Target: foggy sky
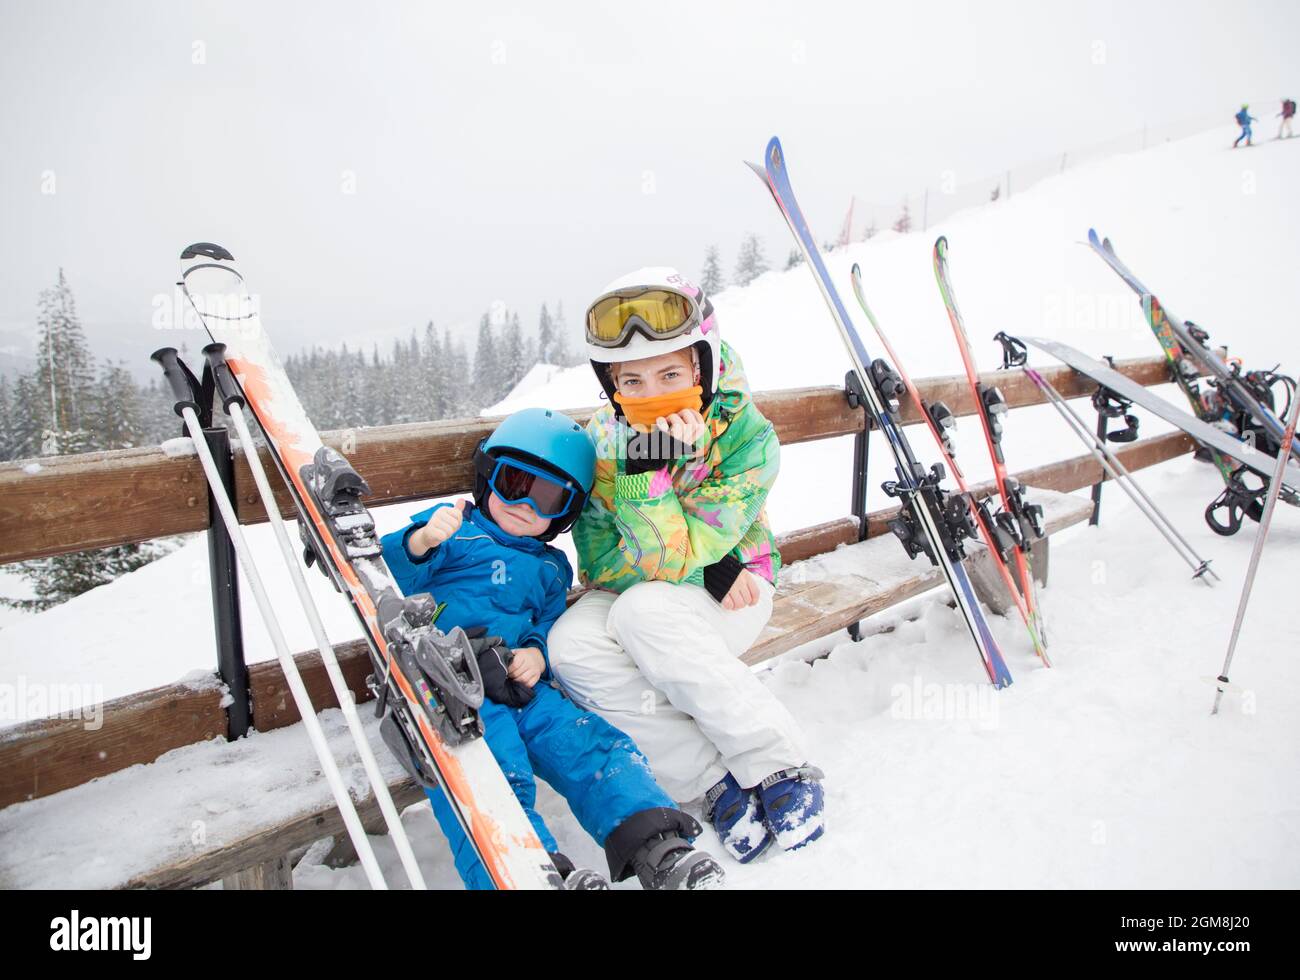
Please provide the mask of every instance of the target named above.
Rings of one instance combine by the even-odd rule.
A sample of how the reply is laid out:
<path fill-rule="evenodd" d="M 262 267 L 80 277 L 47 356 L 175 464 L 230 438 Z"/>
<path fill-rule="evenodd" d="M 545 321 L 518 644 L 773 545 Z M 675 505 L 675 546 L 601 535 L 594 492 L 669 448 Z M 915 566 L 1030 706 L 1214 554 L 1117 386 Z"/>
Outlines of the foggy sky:
<path fill-rule="evenodd" d="M 698 274 L 706 245 L 718 243 L 729 272 L 742 233 L 759 231 L 778 264 L 790 246 L 769 199 L 740 161 L 759 158 L 769 135 L 782 135 L 808 219 L 822 238 L 836 234 L 850 194 L 887 202 L 953 171 L 961 181 L 1151 124 L 1222 110 L 1226 127 L 1242 99 L 1294 95 L 1299 16 L 1295 3 L 610 3 L 531 4 L 512 8 L 460 3 L 4 2 L 0 9 L 0 345 L 34 329 L 36 297 L 64 267 L 95 346 L 108 336 L 133 358 L 178 339 L 151 328 L 154 299 L 175 280 L 180 247 L 198 239 L 220 242 L 236 254 L 281 349 L 393 337 L 424 325 L 474 323 L 493 300 L 515 307 L 531 323 L 541 302 L 562 299 L 571 323 L 603 282 L 642 264 L 674 264 Z M 1277 105 L 1254 105 L 1266 131 Z"/>

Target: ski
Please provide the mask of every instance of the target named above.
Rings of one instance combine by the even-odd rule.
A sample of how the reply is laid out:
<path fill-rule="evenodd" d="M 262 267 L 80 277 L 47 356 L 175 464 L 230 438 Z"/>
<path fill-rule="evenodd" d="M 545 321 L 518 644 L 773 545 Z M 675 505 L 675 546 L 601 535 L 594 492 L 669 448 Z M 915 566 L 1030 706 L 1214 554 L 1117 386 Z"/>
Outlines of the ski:
<path fill-rule="evenodd" d="M 1095 229 L 1089 229 L 1089 244 L 1127 284 L 1142 296 L 1143 313 L 1169 364 L 1172 377 L 1187 398 L 1195 415 L 1206 422 L 1212 422 L 1220 415 L 1211 403 L 1210 396 L 1200 390 L 1199 380 L 1200 372 L 1193 360 L 1184 349 L 1158 302 L 1148 294 L 1142 295 L 1141 286 L 1114 253 L 1099 240 Z M 1227 485 L 1231 485 L 1234 466 L 1216 450 L 1208 448 L 1209 456 Z"/>
<path fill-rule="evenodd" d="M 793 194 L 780 141 L 774 136 L 766 147 L 763 166 L 748 164 L 767 188 L 784 217 L 830 311 L 849 354 L 859 388 L 876 427 L 883 433 L 894 458 L 897 480 L 883 483 L 885 494 L 899 499 L 903 510 L 890 526 L 912 559 L 923 552 L 941 570 L 967 626 L 990 682 L 999 689 L 1012 683 L 1011 675 L 978 603 L 970 578 L 961 563 L 964 556 L 962 541 L 979 533 L 970 516 L 970 501 L 943 490 L 944 465 L 935 463 L 927 472 L 917 460 L 894 416 L 904 387 L 897 373 L 884 359 L 871 359 L 828 273 L 813 236 Z"/>
<path fill-rule="evenodd" d="M 860 267 L 855 262 L 851 271 L 852 286 L 859 304 L 890 359 L 894 365 L 909 396 L 924 420 L 948 469 L 957 485 L 959 494 L 967 500 L 972 518 L 978 528 L 991 560 L 1003 581 L 1025 624 L 1036 652 L 1045 665 L 1051 666 L 1035 620 L 1031 614 L 1006 562 L 1007 549 L 1011 544 L 1007 530 L 1000 528 L 984 503 L 975 499 L 955 458 L 955 451 L 949 431 L 955 426 L 955 415 L 943 402 L 927 403 L 913 383 L 867 302 Z"/>
<path fill-rule="evenodd" d="M 1209 333 L 1181 320 L 1164 307 L 1117 255 L 1109 239 L 1100 240 L 1095 229 L 1089 229 L 1089 245 L 1141 298 L 1145 311 L 1149 309 L 1148 320 L 1155 331 L 1157 322 L 1166 327 L 1176 340 L 1182 353 L 1211 376 L 1214 383 L 1236 409 L 1255 421 L 1274 442 L 1281 446 L 1285 426 L 1270 409 L 1259 400 L 1242 379 L 1207 343 Z M 1293 455 L 1300 455 L 1300 441 L 1292 437 L 1289 443 Z M 1176 376 L 1182 375 L 1176 364 Z"/>
<path fill-rule="evenodd" d="M 1004 557 L 1010 555 L 1031 626 L 1038 641 L 1045 645 L 1046 633 L 1033 578 L 1029 552 L 1033 540 L 1043 538 L 1042 507 L 1026 503 L 1020 482 L 1008 475 L 1002 444 L 1003 427 L 1002 418 L 1009 408 L 999 388 L 983 384 L 980 380 L 968 334 L 952 288 L 947 259 L 947 239 L 941 235 L 933 246 L 933 260 L 935 276 L 961 355 L 969 386 L 981 421 L 995 476 L 995 484 L 1002 502 L 1002 510 L 993 518 L 1003 537 L 999 540 Z M 1042 648 L 1038 651 L 1046 663 Z"/>
<path fill-rule="evenodd" d="M 1003 347 L 1003 370 L 1019 367 L 1084 444 L 1105 472 L 1127 495 L 1193 571 L 1193 577 L 1210 584 L 1220 577 L 1210 567 L 1209 560 L 1203 559 L 1143 489 L 1117 455 L 1085 423 L 1056 388 L 1042 374 L 1027 365 L 1027 348 L 1020 341 L 1001 332 L 994 337 Z"/>
<path fill-rule="evenodd" d="M 342 455 L 323 444 L 291 385 L 229 252 L 220 246 L 202 242 L 185 248 L 181 256 L 181 289 L 213 341 L 225 345 L 224 359 L 267 442 L 268 450 L 293 499 L 308 565 L 316 562 L 348 600 L 366 639 L 375 673 L 367 681 L 375 696 L 382 738 L 418 784 L 443 790 L 488 873 L 499 888 L 563 888 L 561 878 L 481 735 L 482 678 L 466 637 L 458 627 L 446 635 L 432 624 L 437 606 L 428 594 L 404 597 L 383 560 L 373 519 L 361 501 L 370 488 Z"/>
<path fill-rule="evenodd" d="M 1186 433 L 1202 444 L 1240 462 L 1245 470 L 1251 471 L 1266 480 L 1273 469 L 1275 459 L 1234 438 L 1222 430 L 1174 406 L 1112 368 L 1067 345 L 1052 340 L 1025 336 L 1011 340 L 1034 346 L 1130 401 L 1143 407 Z M 1242 481 L 1240 471 L 1236 471 L 1222 495 L 1208 506 L 1205 517 L 1211 528 L 1222 535 L 1233 534 L 1240 526 L 1243 513 L 1258 521 L 1263 506 L 1259 499 L 1263 488 L 1247 488 Z M 1300 467 L 1288 460 L 1284 472 L 1285 487 L 1281 491 L 1282 499 L 1290 503 L 1300 503 Z M 1214 515 L 1225 508 L 1228 513 L 1227 523 L 1220 523 Z"/>

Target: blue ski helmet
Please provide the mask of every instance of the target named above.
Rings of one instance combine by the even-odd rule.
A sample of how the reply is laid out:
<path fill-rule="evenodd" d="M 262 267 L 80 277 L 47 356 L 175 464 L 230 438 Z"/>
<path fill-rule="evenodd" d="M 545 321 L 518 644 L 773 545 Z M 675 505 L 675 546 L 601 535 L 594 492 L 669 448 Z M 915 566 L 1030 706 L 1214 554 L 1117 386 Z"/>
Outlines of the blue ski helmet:
<path fill-rule="evenodd" d="M 590 438 L 581 426 L 562 413 L 543 408 L 529 408 L 509 415 L 480 445 L 475 452 L 475 478 L 474 501 L 479 508 L 486 508 L 490 480 L 498 460 L 504 458 L 532 465 L 574 486 L 572 498 L 564 513 L 552 518 L 550 527 L 539 539 L 549 541 L 570 528 L 579 516 L 594 483 L 596 452 Z"/>

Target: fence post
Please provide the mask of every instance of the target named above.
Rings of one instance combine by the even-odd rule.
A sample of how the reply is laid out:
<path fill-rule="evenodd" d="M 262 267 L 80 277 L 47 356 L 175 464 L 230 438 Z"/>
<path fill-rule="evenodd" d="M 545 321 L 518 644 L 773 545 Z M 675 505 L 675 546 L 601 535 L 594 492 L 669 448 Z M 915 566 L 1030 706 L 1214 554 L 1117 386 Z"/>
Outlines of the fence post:
<path fill-rule="evenodd" d="M 229 741 L 246 735 L 252 722 L 247 667 L 245 663 L 242 636 L 236 556 L 233 544 L 210 491 L 209 496 L 209 516 L 208 547 L 214 623 L 218 660 L 218 672 L 232 699 L 227 711 Z M 236 499 L 233 454 L 227 429 L 223 427 L 207 427 L 203 431 L 226 491 L 232 500 Z"/>
<path fill-rule="evenodd" d="M 867 400 L 856 371 L 848 371 L 845 377 L 845 390 L 849 406 L 853 409 L 862 408 L 864 415 L 864 428 L 855 435 L 852 470 L 851 513 L 858 521 L 858 541 L 866 541 L 868 528 L 867 517 L 867 470 L 869 455 L 869 438 L 871 430 L 871 420 L 866 411 Z M 857 641 L 861 639 L 860 622 L 853 622 L 847 628 L 851 639 Z"/>
<path fill-rule="evenodd" d="M 1097 483 L 1093 485 L 1091 496 L 1093 504 L 1093 510 L 1089 520 L 1089 526 L 1099 526 L 1100 507 L 1103 484 L 1105 477 L 1104 468 Z M 1100 443 L 1104 445 L 1107 439 L 1108 427 L 1108 416 L 1098 408 L 1098 417 L 1096 429 L 1096 436 Z"/>

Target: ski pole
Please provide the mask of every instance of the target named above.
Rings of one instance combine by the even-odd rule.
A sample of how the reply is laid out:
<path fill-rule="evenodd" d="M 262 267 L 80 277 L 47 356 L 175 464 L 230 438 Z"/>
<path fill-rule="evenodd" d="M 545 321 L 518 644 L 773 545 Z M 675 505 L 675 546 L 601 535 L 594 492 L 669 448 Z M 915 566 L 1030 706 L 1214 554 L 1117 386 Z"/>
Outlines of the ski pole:
<path fill-rule="evenodd" d="M 1261 555 L 1282 484 L 1289 453 L 1282 449 L 1277 455 L 1277 461 L 1269 486 L 1263 513 L 1261 517 L 1238 607 L 1228 649 L 1222 671 L 1218 678 L 1212 715 L 1217 714 L 1224 691 L 1224 685 L 1229 683 L 1228 673 L 1239 637 Z M 1281 446 L 1290 446 L 1295 435 L 1300 408 L 1300 398 L 1294 400 Z"/>
<path fill-rule="evenodd" d="M 224 359 L 225 344 L 213 343 L 203 349 L 225 411 L 234 423 L 242 448 L 275 533 L 277 542 L 312 630 L 324 666 L 408 878 L 413 889 L 425 891 L 427 887 L 396 808 L 359 718 L 351 692 L 348 688 L 332 645 L 327 636 L 317 607 L 310 593 L 262 463 L 243 413 L 244 399 Z"/>
<path fill-rule="evenodd" d="M 1220 578 L 1199 555 L 1163 514 L 1116 455 L 1092 433 L 1051 383 L 1034 369 L 1025 367 L 1024 371 L 1033 383 L 1048 396 L 1049 401 L 1111 477 L 1192 569 L 1195 577 L 1204 579 L 1207 584 L 1211 584 L 1206 575 Z"/>
<path fill-rule="evenodd" d="M 176 399 L 174 409 L 183 419 L 201 463 L 212 494 L 252 589 L 291 693 L 350 837 L 372 888 L 386 891 L 387 885 L 355 808 L 324 735 L 299 672 L 288 647 L 266 590 L 205 440 L 197 415 L 198 405 L 187 373 L 179 361 L 176 348 L 161 348 L 151 358 L 159 363 Z"/>

